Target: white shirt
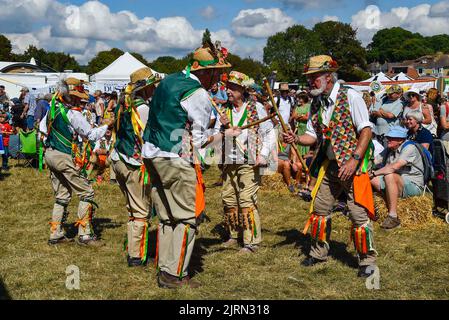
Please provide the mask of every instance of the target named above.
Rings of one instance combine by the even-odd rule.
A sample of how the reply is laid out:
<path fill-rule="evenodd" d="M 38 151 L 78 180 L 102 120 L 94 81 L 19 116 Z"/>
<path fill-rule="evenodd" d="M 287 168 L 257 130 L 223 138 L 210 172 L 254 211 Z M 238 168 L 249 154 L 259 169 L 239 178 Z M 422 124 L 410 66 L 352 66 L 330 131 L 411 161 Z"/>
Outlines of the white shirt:
<path fill-rule="evenodd" d="M 108 128 L 107 124 L 97 128 L 92 128 L 90 124 L 82 114 L 81 112 L 74 110 L 67 110 L 67 117 L 69 121 L 69 129 L 72 134 L 75 133 L 79 134 L 81 137 L 89 140 L 94 142 L 101 139 L 105 134 Z M 47 126 L 47 117 L 50 112 L 47 112 L 46 116 L 42 119 L 39 125 L 39 129 L 40 133 L 46 136 L 48 131 Z"/>
<path fill-rule="evenodd" d="M 206 133 L 211 118 L 212 108 L 209 93 L 204 88 L 200 88 L 189 96 L 181 101 L 181 106 L 187 114 L 189 119 L 192 123 L 192 140 L 194 148 L 198 151 L 207 141 L 208 136 Z M 160 150 L 160 148 L 149 142 L 145 142 L 143 147 L 142 154 L 142 158 L 154 158 L 159 157 L 176 158 L 180 157 L 177 153 Z M 190 74 L 190 78 L 200 82 L 196 75 Z M 175 140 L 180 133 L 178 131 L 173 138 Z M 184 75 L 185 71 L 183 71 Z"/>
<path fill-rule="evenodd" d="M 270 153 L 274 148 L 276 144 L 276 134 L 275 134 L 272 121 L 268 120 L 260 124 L 259 132 L 261 136 L 262 147 L 260 153 L 263 157 L 268 158 Z M 226 163 L 245 163 L 244 156 L 238 145 L 233 143 L 233 138 L 226 138 L 225 149 L 226 156 L 227 158 Z M 233 126 L 237 126 L 241 119 L 248 104 L 246 101 L 242 106 L 238 112 L 234 107 L 232 113 Z M 248 129 L 245 129 L 236 139 L 243 148 L 248 148 Z M 256 107 L 259 119 L 261 119 L 267 116 L 266 110 L 262 104 L 257 102 Z M 218 133 L 221 126 L 221 123 L 218 118 L 214 130 L 214 134 Z M 242 124 L 242 126 L 248 124 L 248 117 Z"/>
<path fill-rule="evenodd" d="M 288 96 L 285 100 L 281 97 L 279 97 L 280 100 L 278 110 L 279 108 L 279 112 L 284 122 L 287 126 L 289 125 L 289 121 L 291 113 L 292 106 L 290 102 L 290 98 Z"/>
<path fill-rule="evenodd" d="M 362 95 L 358 92 L 352 89 L 348 89 L 348 99 L 350 110 L 351 117 L 354 125 L 359 134 L 365 127 L 373 128 L 374 125 L 369 121 L 369 115 L 367 107 Z M 329 106 L 323 105 L 321 109 L 322 114 L 323 124 L 327 126 L 329 123 L 333 114 L 338 93 L 340 88 L 340 84 L 336 83 L 333 88 L 329 97 Z M 307 134 L 317 139 L 317 136 L 312 124 L 312 115 L 310 115 L 307 125 L 306 134 Z M 326 152 L 328 159 L 332 160 L 336 159 L 331 144 Z"/>
<path fill-rule="evenodd" d="M 135 159 L 124 154 L 119 152 L 114 148 L 111 154 L 111 160 L 115 161 L 119 161 L 121 159 L 120 158 L 125 162 L 129 164 L 134 166 L 138 166 L 142 165 L 142 161 L 140 160 Z M 149 107 L 147 104 L 143 104 L 138 107 L 137 106 L 137 111 L 141 120 L 142 124 L 145 126 L 147 122 L 148 118 L 149 111 Z M 142 130 L 142 138 L 143 136 L 144 130 Z"/>

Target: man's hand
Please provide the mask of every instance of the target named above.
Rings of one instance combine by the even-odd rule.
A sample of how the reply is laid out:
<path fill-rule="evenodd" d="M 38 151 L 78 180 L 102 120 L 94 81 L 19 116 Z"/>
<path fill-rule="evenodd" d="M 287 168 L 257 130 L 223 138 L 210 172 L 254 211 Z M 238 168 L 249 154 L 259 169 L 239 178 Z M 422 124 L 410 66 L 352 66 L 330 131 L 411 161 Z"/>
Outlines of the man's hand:
<path fill-rule="evenodd" d="M 230 121 L 226 114 L 224 113 L 222 113 L 219 118 L 221 123 L 222 123 L 223 126 L 228 127 L 230 125 Z"/>
<path fill-rule="evenodd" d="M 284 133 L 283 131 L 282 136 L 283 140 L 285 143 L 292 144 L 296 142 L 297 137 L 291 130 L 287 132 L 289 133 Z"/>
<path fill-rule="evenodd" d="M 359 163 L 359 161 L 358 161 L 353 158 L 352 158 L 346 162 L 339 170 L 338 178 L 339 178 L 343 181 L 347 181 L 351 178 L 352 178 L 356 171 Z"/>
<path fill-rule="evenodd" d="M 239 127 L 235 126 L 233 127 L 231 127 L 225 130 L 225 136 L 230 137 L 236 137 L 240 135 L 242 131 Z"/>

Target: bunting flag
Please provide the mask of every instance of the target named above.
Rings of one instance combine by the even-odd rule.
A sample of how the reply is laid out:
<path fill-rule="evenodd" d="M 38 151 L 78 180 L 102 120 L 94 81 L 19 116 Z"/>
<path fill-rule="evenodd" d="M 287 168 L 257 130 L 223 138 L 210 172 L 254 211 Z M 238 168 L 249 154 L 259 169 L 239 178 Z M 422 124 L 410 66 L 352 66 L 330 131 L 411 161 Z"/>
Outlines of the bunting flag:
<path fill-rule="evenodd" d="M 142 263 L 143 265 L 147 260 L 148 251 L 149 237 L 149 226 L 148 222 L 145 222 L 144 227 L 143 233 L 140 245 L 140 255 Z"/>
<path fill-rule="evenodd" d="M 307 234 L 308 231 L 311 226 L 311 235 L 312 239 L 318 242 L 322 242 L 327 243 L 327 237 L 330 232 L 330 228 L 331 224 L 330 223 L 331 219 L 329 217 L 325 216 L 321 216 L 314 214 L 312 214 L 309 219 L 303 231 L 303 234 Z"/>

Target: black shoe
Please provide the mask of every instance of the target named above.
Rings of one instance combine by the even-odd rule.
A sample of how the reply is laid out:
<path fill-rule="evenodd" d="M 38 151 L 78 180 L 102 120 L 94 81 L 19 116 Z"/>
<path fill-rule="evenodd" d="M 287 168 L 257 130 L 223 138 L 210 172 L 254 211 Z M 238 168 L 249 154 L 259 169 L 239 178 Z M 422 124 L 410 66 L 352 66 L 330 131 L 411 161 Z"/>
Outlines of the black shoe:
<path fill-rule="evenodd" d="M 371 265 L 367 265 L 369 266 L 361 266 L 359 269 L 358 273 L 358 277 L 365 278 L 367 278 L 373 274 L 374 274 L 375 270 L 375 266 Z"/>
<path fill-rule="evenodd" d="M 128 266 L 131 267 L 146 266 L 152 264 L 154 264 L 154 258 L 147 258 L 147 260 L 146 261 L 142 261 L 141 258 L 132 258 L 128 256 L 127 258 Z"/>
<path fill-rule="evenodd" d="M 325 260 L 320 260 L 310 256 L 303 261 L 301 263 L 302 266 L 308 267 L 321 263 L 325 262 Z"/>

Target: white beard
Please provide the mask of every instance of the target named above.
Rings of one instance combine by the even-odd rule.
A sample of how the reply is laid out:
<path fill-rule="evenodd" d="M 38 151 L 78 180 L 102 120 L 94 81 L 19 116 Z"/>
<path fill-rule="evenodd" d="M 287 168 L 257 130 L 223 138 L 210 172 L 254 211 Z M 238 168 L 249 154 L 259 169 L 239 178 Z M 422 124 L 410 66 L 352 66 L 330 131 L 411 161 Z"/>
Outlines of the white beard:
<path fill-rule="evenodd" d="M 323 92 L 324 94 L 324 92 L 326 88 L 326 84 L 323 84 L 321 87 L 321 88 L 314 89 L 310 91 L 310 94 L 315 97 L 320 96 Z"/>

